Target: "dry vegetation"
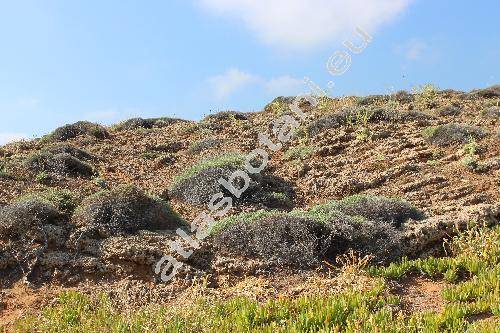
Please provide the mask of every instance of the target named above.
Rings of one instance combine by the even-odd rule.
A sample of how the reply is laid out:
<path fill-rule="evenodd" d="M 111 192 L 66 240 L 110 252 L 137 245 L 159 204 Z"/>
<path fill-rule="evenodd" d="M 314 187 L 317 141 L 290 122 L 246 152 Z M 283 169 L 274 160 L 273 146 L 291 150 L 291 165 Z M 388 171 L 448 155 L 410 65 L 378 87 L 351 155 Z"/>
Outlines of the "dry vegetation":
<path fill-rule="evenodd" d="M 230 216 L 219 220 L 209 236 L 188 260 L 170 250 L 170 241 L 181 241 L 174 231 L 205 210 L 212 195 L 220 190 L 216 180 L 242 167 L 246 154 L 258 146 L 258 134 L 268 130 L 273 119 L 290 113 L 291 98 L 278 97 L 259 113 L 221 112 L 197 122 L 168 118 L 132 119 L 108 128 L 86 122 L 63 126 L 41 139 L 9 144 L 0 149 L 0 331 L 39 332 L 472 332 L 493 332 L 499 327 L 499 297 L 500 141 L 498 104 L 500 99 L 498 86 L 466 93 L 443 91 L 427 84 L 412 93 L 335 99 L 323 98 L 316 108 L 305 105 L 309 120 L 296 129 L 294 139 L 273 156 L 261 175 L 252 176 L 249 189 L 235 201 Z M 173 255 L 184 264 L 174 280 L 162 284 L 152 267 L 164 255 Z"/>

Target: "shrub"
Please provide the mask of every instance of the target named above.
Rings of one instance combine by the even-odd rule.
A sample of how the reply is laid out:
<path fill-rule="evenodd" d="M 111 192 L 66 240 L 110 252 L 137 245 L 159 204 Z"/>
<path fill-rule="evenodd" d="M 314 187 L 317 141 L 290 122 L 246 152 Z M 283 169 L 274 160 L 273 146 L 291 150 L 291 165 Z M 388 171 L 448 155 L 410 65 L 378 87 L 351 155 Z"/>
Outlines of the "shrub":
<path fill-rule="evenodd" d="M 67 216 L 70 217 L 78 205 L 80 201 L 74 196 L 70 190 L 64 189 L 51 189 L 41 192 L 35 193 L 31 193 L 20 197 L 16 199 L 16 202 L 37 201 L 44 202 L 57 208 L 59 212 L 60 212 Z"/>
<path fill-rule="evenodd" d="M 390 96 L 388 95 L 369 95 L 371 96 L 360 97 L 358 100 L 358 105 L 362 106 L 366 106 L 379 103 L 384 103 L 389 101 L 390 100 Z"/>
<path fill-rule="evenodd" d="M 474 90 L 469 93 L 470 95 L 479 97 L 484 98 L 495 98 L 500 97 L 500 85 L 493 85 L 493 86 L 483 89 Z"/>
<path fill-rule="evenodd" d="M 463 147 L 463 151 L 467 154 L 471 155 L 475 155 L 479 151 L 479 147 L 477 143 L 474 138 L 471 138 L 468 143 L 466 143 Z"/>
<path fill-rule="evenodd" d="M 211 114 L 204 118 L 204 121 L 210 121 L 237 120 L 245 120 L 245 121 L 250 119 L 247 114 L 241 112 L 235 111 L 223 111 L 213 114 Z"/>
<path fill-rule="evenodd" d="M 297 147 L 292 147 L 290 148 L 284 153 L 283 158 L 286 160 L 290 160 L 299 159 L 303 160 L 314 154 L 317 150 L 315 147 L 309 146 L 295 146 Z"/>
<path fill-rule="evenodd" d="M 402 252 L 402 233 L 389 224 L 366 220 L 352 217 L 334 210 L 320 212 L 318 211 L 284 213 L 263 211 L 243 214 L 225 219 L 218 223 L 214 229 L 211 238 L 216 250 L 228 254 L 260 259 L 271 265 L 288 266 L 299 268 L 308 268 L 318 265 L 322 259 L 334 260 L 337 256 L 352 250 L 364 255 L 372 255 L 377 262 L 386 262 L 400 257 Z"/>
<path fill-rule="evenodd" d="M 281 96 L 276 98 L 264 107 L 264 111 L 272 113 L 278 115 L 283 115 L 287 113 L 291 112 L 290 107 L 290 105 L 294 102 L 295 98 L 293 97 L 287 97 Z"/>
<path fill-rule="evenodd" d="M 481 113 L 482 116 L 487 118 L 498 119 L 500 118 L 500 107 L 496 106 L 492 106 L 488 108 L 483 110 Z"/>
<path fill-rule="evenodd" d="M 142 128 L 147 129 L 164 127 L 168 126 L 177 122 L 184 121 L 176 118 L 162 117 L 159 118 L 145 118 L 147 119 L 139 118 L 133 118 L 122 122 L 116 125 L 112 126 L 112 129 L 116 131 L 134 130 L 135 129 Z"/>
<path fill-rule="evenodd" d="M 414 96 L 408 92 L 404 90 L 400 90 L 392 95 L 392 98 L 398 102 L 403 103 L 409 103 L 413 101 L 414 101 Z"/>
<path fill-rule="evenodd" d="M 105 190 L 97 193 L 83 200 L 82 204 L 76 211 L 72 219 L 73 223 L 78 226 L 94 227 L 98 229 L 101 235 L 106 236 L 117 234 L 124 234 L 133 233 L 141 229 L 149 230 L 170 229 L 172 230 L 180 226 L 184 225 L 184 223 L 168 204 L 159 199 L 149 196 L 134 186 L 130 185 L 123 185 L 111 190 Z"/>
<path fill-rule="evenodd" d="M 207 204 L 215 194 L 221 192 L 227 197 L 233 196 L 230 192 L 219 184 L 218 179 L 223 178 L 227 180 L 232 173 L 238 170 L 245 172 L 244 161 L 246 156 L 236 153 L 230 153 L 202 160 L 182 174 L 175 178 L 173 183 L 168 191 L 170 197 L 195 205 Z M 270 208 L 277 208 L 290 209 L 293 203 L 294 191 L 290 183 L 279 177 L 276 177 L 263 173 L 249 175 L 250 179 L 249 186 L 242 194 L 240 198 L 233 197 L 233 205 L 245 204 L 250 205 L 264 206 Z M 234 180 L 234 187 L 241 188 L 244 184 L 244 180 L 238 178 Z"/>
<path fill-rule="evenodd" d="M 461 160 L 461 164 L 468 168 L 469 170 L 473 171 L 477 169 L 479 165 L 477 159 L 472 155 L 467 155 Z"/>
<path fill-rule="evenodd" d="M 83 150 L 69 144 L 59 144 L 52 147 L 47 148 L 42 150 L 54 155 L 63 154 L 68 154 L 80 160 L 87 161 L 94 159 L 95 159 L 95 157 L 89 153 Z"/>
<path fill-rule="evenodd" d="M 332 202 L 331 205 L 341 212 L 351 216 L 361 216 L 369 220 L 391 223 L 396 227 L 400 226 L 409 219 L 420 220 L 424 218 L 424 214 L 409 203 L 401 200 L 378 196 L 366 195 L 353 195 L 337 202 Z"/>
<path fill-rule="evenodd" d="M 65 125 L 56 129 L 52 133 L 45 137 L 46 140 L 55 141 L 65 141 L 84 135 L 90 136 L 99 139 L 105 139 L 109 137 L 109 134 L 105 128 L 101 125 L 85 121 L 80 121 L 72 124 Z"/>
<path fill-rule="evenodd" d="M 7 163 L 3 161 L 0 161 L 0 179 L 3 178 L 12 178 L 7 170 Z"/>
<path fill-rule="evenodd" d="M 252 223 L 241 222 L 233 224 L 215 236 L 212 242 L 218 251 L 250 257 L 264 259 L 269 265 L 300 267 L 304 268 L 318 265 L 320 259 L 328 244 L 328 228 L 312 220 L 288 216 L 276 216 L 274 217 L 260 219 Z"/>
<path fill-rule="evenodd" d="M 190 154 L 196 154 L 206 150 L 220 146 L 222 142 L 218 139 L 216 139 L 210 138 L 205 140 L 199 141 L 194 143 L 189 147 L 187 152 Z"/>
<path fill-rule="evenodd" d="M 245 212 L 238 214 L 226 217 L 216 223 L 216 224 L 212 229 L 211 233 L 216 234 L 226 229 L 230 226 L 236 223 L 251 223 L 261 219 L 282 214 L 284 213 L 274 210 L 265 210 L 261 209 L 256 211 L 250 212 Z"/>
<path fill-rule="evenodd" d="M 37 183 L 44 184 L 50 184 L 50 183 L 53 179 L 49 174 L 44 171 L 43 171 L 41 172 L 40 172 L 36 175 L 35 180 Z"/>
<path fill-rule="evenodd" d="M 463 144 L 468 142 L 471 138 L 478 139 L 483 138 L 486 134 L 486 132 L 480 128 L 472 126 L 453 123 L 449 123 L 451 124 L 442 125 L 435 127 L 430 127 L 425 129 L 423 133 L 424 138 L 430 143 L 434 145 L 441 146 L 447 146 L 455 144 Z"/>
<path fill-rule="evenodd" d="M 332 129 L 338 128 L 347 124 L 347 118 L 345 112 L 335 112 L 337 113 L 332 113 L 324 116 L 312 122 L 307 126 L 306 131 L 311 138 L 327 130 Z"/>
<path fill-rule="evenodd" d="M 354 107 L 345 109 L 342 111 L 328 114 L 312 122 L 307 126 L 306 130 L 309 136 L 313 137 L 327 130 L 338 128 L 342 126 L 349 125 L 358 128 L 362 128 L 367 127 L 368 123 L 372 122 L 373 123 L 384 121 L 396 121 L 401 119 L 401 115 L 394 110 L 380 107 L 371 107 L 363 106 L 361 107 Z"/>
<path fill-rule="evenodd" d="M 414 88 L 415 104 L 416 102 L 417 107 L 428 109 L 426 108 L 433 108 L 437 106 L 436 100 L 439 88 L 432 84 L 427 84 L 419 86 Z"/>
<path fill-rule="evenodd" d="M 212 196 L 220 191 L 220 187 L 218 181 L 220 177 L 228 177 L 232 172 L 243 168 L 244 160 L 244 155 L 237 153 L 229 153 L 202 160 L 175 178 L 168 193 L 173 197 L 193 204 L 203 204 L 208 203 Z"/>
<path fill-rule="evenodd" d="M 397 228 L 410 218 L 418 220 L 424 218 L 423 213 L 403 201 L 381 197 L 356 195 L 339 201 L 333 201 L 313 207 L 307 211 L 295 210 L 291 212 L 267 211 L 262 210 L 250 213 L 245 213 L 225 218 L 218 222 L 211 232 L 216 249 L 236 255 L 255 257 L 276 264 L 307 268 L 318 263 L 321 258 L 333 259 L 349 250 L 353 250 L 364 255 L 372 255 L 377 262 L 386 262 L 400 257 L 403 252 L 402 237 L 403 231 Z M 302 247 L 307 258 L 300 267 L 298 258 L 302 258 L 295 251 Z M 299 230 L 305 238 L 295 237 L 295 230 Z M 288 232 L 291 238 L 284 240 L 283 235 Z M 312 226 L 321 232 L 310 232 Z M 265 248 L 268 240 L 271 248 Z M 289 227 L 285 223 L 292 223 Z M 274 249 L 278 249 L 273 255 Z M 283 244 L 279 245 L 280 240 Z"/>
<path fill-rule="evenodd" d="M 53 172 L 59 174 L 76 176 L 77 175 L 85 177 L 89 177 L 93 175 L 94 171 L 91 165 L 67 153 L 53 154 L 47 151 L 43 151 L 30 154 L 24 162 L 24 166 L 30 171 L 39 173 L 46 172 Z"/>
<path fill-rule="evenodd" d="M 26 241 L 34 239 L 43 243 L 44 239 L 42 225 L 48 224 L 59 225 L 63 220 L 61 214 L 54 205 L 45 200 L 40 200 L 36 198 L 26 199 L 6 206 L 0 210 L 0 239 L 9 240 L 26 239 Z"/>
<path fill-rule="evenodd" d="M 456 116 L 460 114 L 461 113 L 461 109 L 458 107 L 451 105 L 447 105 L 449 106 L 445 106 L 438 109 L 437 113 L 441 116 Z"/>
<path fill-rule="evenodd" d="M 402 121 L 415 121 L 424 122 L 428 120 L 433 119 L 434 117 L 426 113 L 413 110 L 403 112 L 399 115 L 399 119 Z"/>

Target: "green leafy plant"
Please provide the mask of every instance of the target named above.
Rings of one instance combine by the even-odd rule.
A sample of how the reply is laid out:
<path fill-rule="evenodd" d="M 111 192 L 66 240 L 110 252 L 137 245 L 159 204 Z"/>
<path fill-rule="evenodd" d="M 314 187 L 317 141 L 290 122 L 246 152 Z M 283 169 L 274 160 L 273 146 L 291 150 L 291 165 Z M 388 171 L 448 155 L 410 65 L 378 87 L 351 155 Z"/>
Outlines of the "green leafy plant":
<path fill-rule="evenodd" d="M 423 85 L 417 86 L 412 89 L 415 96 L 415 102 L 418 107 L 426 109 L 433 108 L 437 106 L 436 100 L 439 89 L 438 87 L 432 84 L 428 83 Z"/>
<path fill-rule="evenodd" d="M 50 181 L 52 177 L 47 172 L 43 171 L 37 174 L 35 178 L 35 181 L 41 184 L 46 184 Z"/>
<path fill-rule="evenodd" d="M 301 145 L 299 146 L 289 148 L 284 154 L 283 157 L 286 160 L 296 160 L 298 159 L 303 160 L 309 157 L 314 154 L 317 150 L 317 148 L 310 146 Z"/>

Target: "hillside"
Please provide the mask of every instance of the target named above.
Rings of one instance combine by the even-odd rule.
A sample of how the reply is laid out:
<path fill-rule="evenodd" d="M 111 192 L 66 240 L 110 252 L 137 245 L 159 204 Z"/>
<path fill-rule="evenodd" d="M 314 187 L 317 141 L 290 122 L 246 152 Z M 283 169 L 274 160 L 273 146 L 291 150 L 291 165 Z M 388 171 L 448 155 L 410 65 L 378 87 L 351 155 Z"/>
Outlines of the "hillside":
<path fill-rule="evenodd" d="M 102 331 L 147 331 L 141 323 L 139 308 L 165 306 L 167 311 L 142 317 L 152 331 L 218 331 L 334 331 L 402 331 L 404 323 L 414 323 L 414 333 L 426 327 L 459 332 L 466 326 L 485 332 L 492 331 L 499 321 L 498 296 L 500 193 L 500 85 L 465 93 L 451 90 L 439 91 L 428 85 L 417 92 L 362 97 L 324 98 L 315 106 L 303 100 L 301 106 L 308 117 L 293 130 L 294 137 L 276 152 L 263 145 L 258 133 L 266 133 L 274 144 L 278 141 L 272 122 L 284 116 L 295 116 L 290 108 L 293 98 L 279 97 L 257 113 L 221 112 L 196 122 L 170 118 L 132 119 L 110 127 L 84 122 L 64 126 L 42 138 L 0 146 L 0 329 L 24 331 L 53 331 L 59 325 L 62 331 L 99 331 L 90 321 L 102 323 Z M 270 160 L 264 171 L 249 176 L 248 189 L 238 198 L 232 197 L 233 207 L 225 217 L 217 217 L 214 227 L 195 249 L 175 232 L 179 228 L 190 234 L 189 224 L 208 209 L 212 197 L 222 190 L 217 181 L 245 168 L 245 157 L 256 148 L 266 149 Z M 171 281 L 164 281 L 154 271 L 156 263 L 167 254 L 183 265 Z M 461 292 L 479 280 L 484 282 L 484 298 L 463 299 Z M 72 308 L 81 309 L 72 323 L 54 319 Z M 202 307 L 210 314 L 213 326 L 200 324 L 205 319 L 192 315 Z M 194 253 L 184 257 L 170 247 L 172 240 Z M 108 322 L 91 310 L 100 306 L 106 307 Z M 114 316 L 131 312 L 138 316 L 133 323 Z M 289 313 L 310 314 L 303 322 Z M 241 177 L 232 184 L 237 188 L 245 184 Z M 249 161 L 254 166 L 264 163 L 259 158 Z M 331 313 L 317 313 L 321 308 L 333 309 Z M 422 319 L 418 314 L 428 312 L 432 314 Z M 40 308 L 49 308 L 41 318 Z M 389 326 L 393 320 L 403 326 Z M 478 255 L 473 248 L 485 250 Z M 178 317 L 181 312 L 192 317 Z"/>

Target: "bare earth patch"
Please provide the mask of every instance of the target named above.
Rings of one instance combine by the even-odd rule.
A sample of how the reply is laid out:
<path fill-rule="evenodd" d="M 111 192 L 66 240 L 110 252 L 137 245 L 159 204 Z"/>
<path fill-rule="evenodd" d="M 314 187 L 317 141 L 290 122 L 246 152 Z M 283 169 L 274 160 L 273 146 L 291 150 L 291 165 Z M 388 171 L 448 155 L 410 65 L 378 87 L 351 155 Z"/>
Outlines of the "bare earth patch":
<path fill-rule="evenodd" d="M 402 310 L 406 313 L 414 313 L 426 311 L 441 312 L 445 306 L 446 302 L 442 296 L 442 290 L 446 287 L 446 283 L 439 281 L 435 281 L 419 276 L 409 276 L 395 283 L 395 284 L 392 288 L 394 293 L 400 297 Z"/>

